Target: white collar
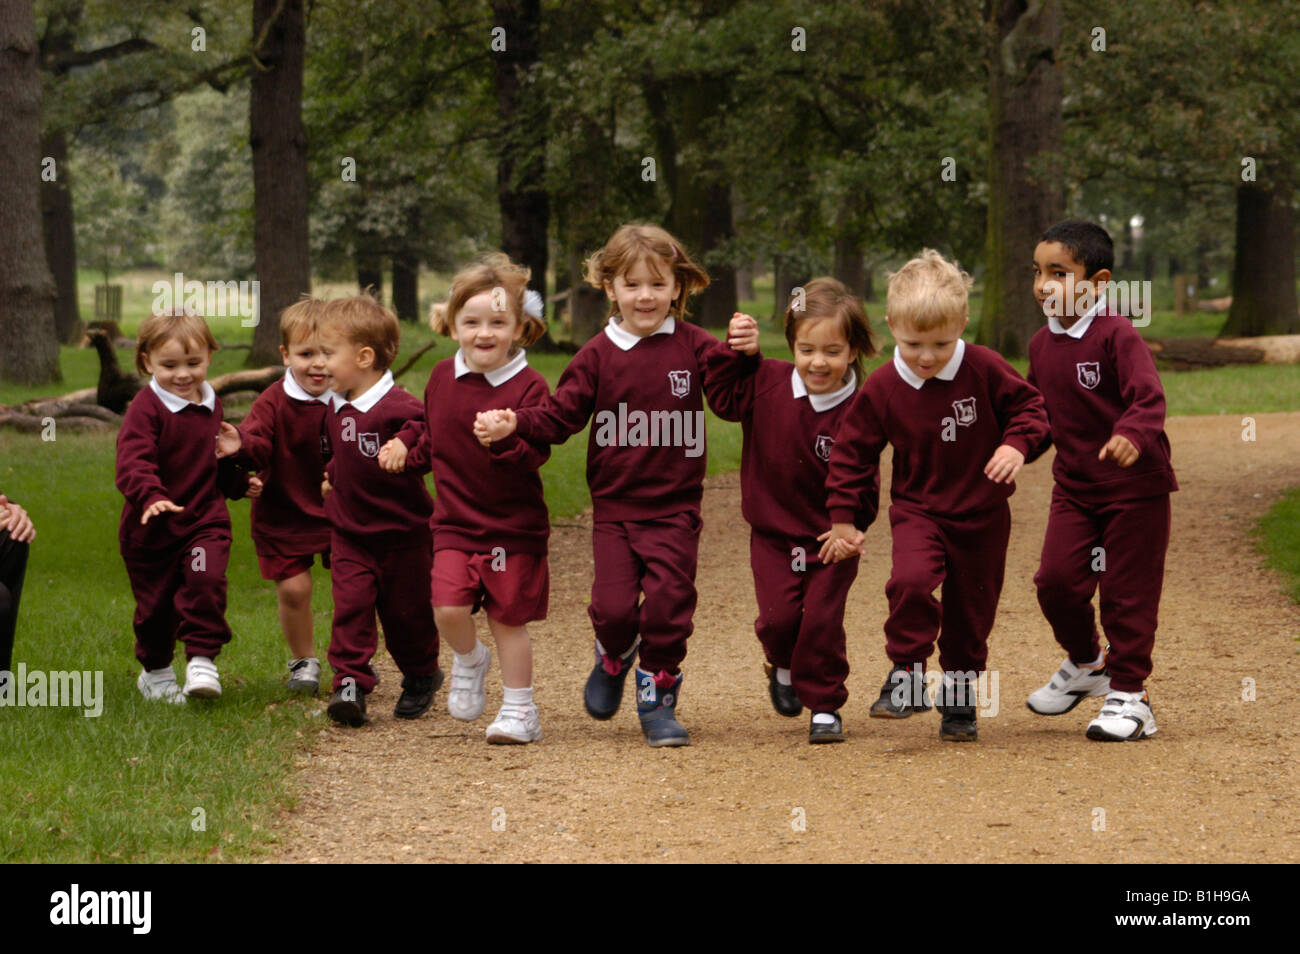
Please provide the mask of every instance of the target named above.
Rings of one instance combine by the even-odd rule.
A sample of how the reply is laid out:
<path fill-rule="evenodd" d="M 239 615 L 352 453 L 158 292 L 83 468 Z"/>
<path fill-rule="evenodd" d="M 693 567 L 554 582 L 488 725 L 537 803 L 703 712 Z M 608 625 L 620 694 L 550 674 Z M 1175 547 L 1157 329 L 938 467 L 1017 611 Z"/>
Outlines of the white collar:
<path fill-rule="evenodd" d="M 838 390 L 833 392 L 821 394 L 815 394 L 808 392 L 805 383 L 799 374 L 797 368 L 792 369 L 792 389 L 794 398 L 799 399 L 807 395 L 814 410 L 820 413 L 834 408 L 852 396 L 856 389 L 856 372 L 850 366 L 848 383 Z"/>
<path fill-rule="evenodd" d="M 628 351 L 643 339 L 622 328 L 618 316 L 611 316 L 605 328 L 605 332 L 612 342 L 623 351 Z M 670 314 L 653 334 L 673 334 L 675 327 L 675 318 Z"/>
<path fill-rule="evenodd" d="M 363 413 L 370 411 L 394 386 L 394 381 L 391 369 L 384 373 L 381 379 L 363 394 L 354 399 L 345 398 L 341 394 L 332 392 L 334 411 L 338 411 L 346 404 L 350 404 L 357 410 Z"/>
<path fill-rule="evenodd" d="M 527 366 L 526 353 L 525 349 L 520 349 L 512 359 L 502 366 L 487 372 L 482 372 L 488 383 L 494 387 L 499 386 L 515 376 Z M 470 373 L 474 373 L 465 359 L 462 349 L 458 349 L 454 357 L 454 376 L 458 378 Z"/>
<path fill-rule="evenodd" d="M 173 413 L 179 412 L 194 403 L 162 388 L 158 383 L 155 376 L 150 379 L 150 387 L 169 411 Z M 201 383 L 200 389 L 201 399 L 198 403 L 210 410 L 215 410 L 216 392 L 206 380 Z"/>
<path fill-rule="evenodd" d="M 1097 301 L 1069 328 L 1065 328 L 1055 316 L 1048 316 L 1048 326 L 1052 333 L 1059 334 L 1066 334 L 1076 339 L 1082 338 L 1087 331 L 1095 317 L 1101 313 L 1106 304 L 1106 296 L 1104 292 Z"/>
<path fill-rule="evenodd" d="M 953 356 L 949 361 L 934 377 L 944 380 L 951 381 L 956 377 L 963 360 L 966 347 L 964 339 L 959 338 Z M 902 359 L 896 344 L 893 357 L 893 363 L 895 368 L 904 381 L 914 388 L 919 390 L 924 384 L 927 379 L 919 377 Z"/>
<path fill-rule="evenodd" d="M 334 396 L 334 392 L 328 389 L 322 394 L 318 396 L 313 396 L 298 383 L 291 368 L 286 368 L 283 378 L 283 389 L 288 396 L 296 400 L 308 402 L 315 401 L 328 405 L 332 403 Z"/>

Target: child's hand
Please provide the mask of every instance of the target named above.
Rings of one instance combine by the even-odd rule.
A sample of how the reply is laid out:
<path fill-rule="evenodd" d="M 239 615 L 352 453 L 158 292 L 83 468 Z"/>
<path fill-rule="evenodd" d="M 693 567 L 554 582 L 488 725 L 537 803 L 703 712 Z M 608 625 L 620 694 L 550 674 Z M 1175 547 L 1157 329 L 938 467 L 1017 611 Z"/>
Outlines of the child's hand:
<path fill-rule="evenodd" d="M 1004 444 L 999 446 L 984 468 L 984 472 L 989 479 L 999 483 L 1011 483 L 1023 467 L 1025 459 L 1023 453 L 1010 445 Z"/>
<path fill-rule="evenodd" d="M 332 488 L 327 474 L 323 473 L 322 478 L 321 491 L 322 501 L 331 492 Z"/>
<path fill-rule="evenodd" d="M 509 409 L 484 411 L 477 414 L 474 426 L 474 434 L 481 444 L 488 447 L 492 442 L 502 440 L 514 433 L 517 426 L 517 416 L 513 410 Z"/>
<path fill-rule="evenodd" d="M 236 454 L 242 446 L 242 438 L 237 428 L 227 422 L 223 421 L 220 426 L 220 432 L 216 439 L 216 457 L 223 458 Z"/>
<path fill-rule="evenodd" d="M 175 504 L 169 500 L 158 500 L 151 504 L 143 513 L 141 519 L 141 525 L 145 525 L 152 517 L 165 512 L 182 512 L 184 508 Z"/>
<path fill-rule="evenodd" d="M 1127 468 L 1138 460 L 1140 453 L 1136 446 L 1122 435 L 1114 434 L 1099 453 L 1099 460 L 1103 461 L 1110 457 L 1122 468 Z"/>
<path fill-rule="evenodd" d="M 404 470 L 409 448 L 396 436 L 382 446 L 378 456 L 379 465 L 386 471 L 390 473 L 400 473 Z"/>
<path fill-rule="evenodd" d="M 264 489 L 264 483 L 257 475 L 250 475 L 249 481 L 245 496 L 251 499 L 261 496 Z"/>
<path fill-rule="evenodd" d="M 759 353 L 759 330 L 757 321 L 750 316 L 737 312 L 733 316 L 729 325 L 727 342 L 734 350 L 750 355 L 755 355 Z"/>
<path fill-rule="evenodd" d="M 12 502 L 4 495 L 0 493 L 0 531 L 8 530 L 11 539 L 18 543 L 29 543 L 34 539 L 36 534 L 31 520 L 24 508 Z"/>
<path fill-rule="evenodd" d="M 835 563 L 852 556 L 855 552 L 860 554 L 865 535 L 850 523 L 834 523 L 831 529 L 818 536 L 818 541 L 825 541 L 819 553 L 819 558 L 823 564 Z"/>

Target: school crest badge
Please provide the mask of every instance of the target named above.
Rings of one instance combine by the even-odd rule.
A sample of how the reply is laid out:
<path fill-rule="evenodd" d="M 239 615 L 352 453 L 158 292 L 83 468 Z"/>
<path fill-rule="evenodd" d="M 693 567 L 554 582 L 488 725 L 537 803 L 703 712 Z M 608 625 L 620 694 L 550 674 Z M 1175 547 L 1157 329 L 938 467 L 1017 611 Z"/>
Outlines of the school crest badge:
<path fill-rule="evenodd" d="M 818 458 L 824 461 L 829 461 L 831 450 L 834 443 L 833 437 L 825 435 L 818 435 L 815 444 L 815 452 Z"/>
<path fill-rule="evenodd" d="M 954 414 L 956 423 L 961 426 L 969 426 L 974 424 L 976 420 L 976 404 L 974 396 L 953 402 Z"/>
<path fill-rule="evenodd" d="M 379 435 L 374 432 L 358 434 L 358 447 L 363 456 L 370 458 L 376 458 L 380 450 Z"/>
<path fill-rule="evenodd" d="M 328 435 L 324 434 L 320 434 L 320 451 L 322 459 L 329 459 L 331 456 L 331 449 Z"/>
<path fill-rule="evenodd" d="M 1100 373 L 1099 362 L 1081 362 L 1076 365 L 1078 381 L 1085 388 L 1091 390 L 1095 389 L 1100 382 Z"/>
<path fill-rule="evenodd" d="M 689 370 L 677 370 L 667 372 L 670 379 L 671 391 L 672 395 L 679 398 L 687 396 L 690 391 L 690 378 L 691 374 Z"/>

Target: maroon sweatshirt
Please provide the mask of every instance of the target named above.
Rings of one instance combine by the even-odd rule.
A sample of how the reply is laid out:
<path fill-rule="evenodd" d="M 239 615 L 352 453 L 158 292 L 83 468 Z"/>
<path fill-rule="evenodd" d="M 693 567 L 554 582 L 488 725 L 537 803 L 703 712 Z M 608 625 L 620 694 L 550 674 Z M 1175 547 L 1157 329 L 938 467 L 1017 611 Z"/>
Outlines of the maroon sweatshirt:
<path fill-rule="evenodd" d="M 243 447 L 234 459 L 257 470 L 264 484 L 263 494 L 251 502 L 251 535 L 258 549 L 282 553 L 315 553 L 329 547 L 330 527 L 321 496 L 321 479 L 329 453 L 324 424 L 331 392 L 313 399 L 296 381 L 288 369 L 282 379 L 262 392 L 239 427 Z"/>
<path fill-rule="evenodd" d="M 395 385 L 390 371 L 365 394 L 349 400 L 337 394 L 325 421 L 332 455 L 326 467 L 332 489 L 325 501 L 325 511 L 334 529 L 382 547 L 385 542 L 401 543 L 414 530 L 425 531 L 434 506 L 421 476 L 411 472 L 389 474 L 378 464 L 379 449 L 411 421 L 423 419 L 423 407 L 418 399 Z"/>
<path fill-rule="evenodd" d="M 764 358 L 756 371 L 721 389 L 712 405 L 722 419 L 742 422 L 744 439 L 741 472 L 743 516 L 755 531 L 803 546 L 814 563 L 821 545 L 814 538 L 830 525 L 825 488 L 831 452 L 839 425 L 851 407 L 856 390 L 856 379 L 832 394 L 810 395 L 791 362 Z M 865 526 L 875 515 L 878 505 L 879 474 L 875 485 L 854 521 Z"/>
<path fill-rule="evenodd" d="M 984 475 L 984 467 L 999 445 L 1007 444 L 1022 452 L 1029 463 L 1050 447 L 1049 427 L 1042 396 L 993 350 L 959 341 L 957 352 L 943 370 L 922 384 L 898 356 L 871 374 L 843 420 L 831 456 L 827 483 L 828 507 L 833 523 L 854 523 L 859 507 L 870 509 L 872 488 L 879 485 L 878 458 L 887 443 L 894 447 L 890 500 L 951 520 L 993 509 L 1006 501 L 1014 491 L 1014 484 L 996 483 Z"/>
<path fill-rule="evenodd" d="M 581 348 L 563 372 L 555 392 L 538 406 L 518 411 L 518 434 L 536 444 L 560 444 L 591 421 L 588 446 L 587 475 L 596 521 L 643 521 L 699 508 L 706 468 L 703 395 L 713 402 L 715 390 L 747 369 L 746 358 L 698 326 L 668 318 L 658 332 L 641 339 L 622 329 L 613 318 L 603 331 Z"/>
<path fill-rule="evenodd" d="M 434 510 L 431 520 L 435 550 L 450 549 L 483 554 L 499 546 L 508 552 L 547 554 L 550 523 L 538 469 L 549 458 L 549 447 L 537 447 L 515 434 L 484 448 L 472 434 L 476 414 L 489 409 L 532 407 L 544 401 L 550 392 L 543 375 L 528 366 L 522 349 L 509 363 L 485 375 L 469 370 L 460 353 L 435 365 L 425 391 L 424 422 L 409 424 L 398 436 L 408 447 L 407 470 L 422 474 L 432 469 L 435 482 Z"/>
<path fill-rule="evenodd" d="M 1113 314 L 1100 314 L 1086 324 L 1083 318 L 1067 331 L 1045 326 L 1034 335 L 1029 346 L 1029 380 L 1042 391 L 1051 423 L 1051 438 L 1058 448 L 1052 472 L 1061 489 L 1084 503 L 1157 496 L 1179 489 L 1172 466 L 1170 445 L 1164 430 L 1166 404 L 1162 384 L 1149 348 L 1127 318 Z M 1113 459 L 1097 460 L 1102 448 L 1114 434 L 1125 436 L 1141 453 L 1134 465 L 1122 469 Z"/>
<path fill-rule="evenodd" d="M 136 395 L 126 412 L 117 440 L 116 485 L 125 498 L 119 528 L 119 541 L 123 549 L 137 551 L 142 558 L 175 547 L 198 530 L 219 527 L 229 531 L 230 521 L 224 498 L 239 499 L 247 488 L 248 474 L 232 460 L 218 460 L 214 452 L 222 418 L 222 404 L 206 381 L 203 386 L 205 404 L 195 404 L 170 394 L 160 395 L 153 381 Z M 145 526 L 139 525 L 142 514 L 153 502 L 167 499 L 184 509 L 181 513 L 165 512 L 153 516 Z"/>

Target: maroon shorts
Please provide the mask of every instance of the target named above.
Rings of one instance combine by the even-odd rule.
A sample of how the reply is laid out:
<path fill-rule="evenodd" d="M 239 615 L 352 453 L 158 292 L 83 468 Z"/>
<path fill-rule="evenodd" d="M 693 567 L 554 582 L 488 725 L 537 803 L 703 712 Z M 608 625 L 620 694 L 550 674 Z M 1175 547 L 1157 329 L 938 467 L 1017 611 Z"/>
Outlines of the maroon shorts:
<path fill-rule="evenodd" d="M 482 606 L 490 618 L 509 626 L 518 626 L 545 619 L 548 611 L 549 575 L 547 556 L 543 554 L 470 553 L 453 549 L 439 549 L 434 554 L 432 573 L 432 601 L 434 606 Z"/>
<path fill-rule="evenodd" d="M 266 580 L 279 582 L 309 571 L 313 565 L 315 553 L 299 554 L 284 554 L 268 550 L 258 550 L 257 557 L 262 577 Z M 322 567 L 330 569 L 330 556 L 328 546 L 320 552 Z"/>

